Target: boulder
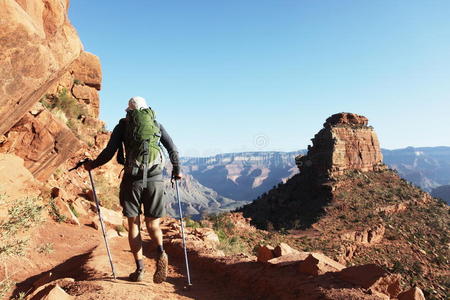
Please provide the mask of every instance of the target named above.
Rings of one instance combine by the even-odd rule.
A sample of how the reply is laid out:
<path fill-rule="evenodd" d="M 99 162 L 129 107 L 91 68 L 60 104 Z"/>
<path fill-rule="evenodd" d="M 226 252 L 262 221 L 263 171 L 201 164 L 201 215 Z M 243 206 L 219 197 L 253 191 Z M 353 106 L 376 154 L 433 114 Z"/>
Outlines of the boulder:
<path fill-rule="evenodd" d="M 275 257 L 274 252 L 274 247 L 273 247 L 269 245 L 261 245 L 257 247 L 257 260 L 258 262 L 262 262 L 264 263 L 274 258 Z"/>
<path fill-rule="evenodd" d="M 207 245 L 213 248 L 216 248 L 220 243 L 220 241 L 217 235 L 213 229 L 209 228 L 196 228 L 193 230 L 193 234 L 198 237 Z"/>
<path fill-rule="evenodd" d="M 298 253 L 294 253 L 285 255 L 278 257 L 273 258 L 267 261 L 268 264 L 273 265 L 277 267 L 282 267 L 290 265 L 302 263 L 300 262 L 304 260 L 311 254 L 308 252 L 300 252 Z"/>
<path fill-rule="evenodd" d="M 51 197 L 54 198 L 60 197 L 61 198 L 65 200 L 68 200 L 69 198 L 67 194 L 64 190 L 59 187 L 53 187 L 51 190 Z"/>
<path fill-rule="evenodd" d="M 59 285 L 55 285 L 52 289 L 48 291 L 47 295 L 44 296 L 40 299 L 45 300 L 65 300 L 74 299 L 76 298 L 66 293 Z"/>
<path fill-rule="evenodd" d="M 320 253 L 310 253 L 305 260 L 300 263 L 298 269 L 300 273 L 311 275 L 315 276 L 324 274 L 328 272 L 335 272 L 343 270 L 345 266 Z"/>
<path fill-rule="evenodd" d="M 279 257 L 284 255 L 295 254 L 301 253 L 299 251 L 291 247 L 285 243 L 280 243 L 276 248 L 275 246 L 274 253 L 275 257 Z"/>
<path fill-rule="evenodd" d="M 397 274 L 389 275 L 387 272 L 377 265 L 373 264 L 366 264 L 368 265 L 355 266 L 346 268 L 337 274 L 339 278 L 345 281 L 361 287 L 367 289 L 373 290 L 390 296 L 395 297 L 401 292 L 400 283 L 401 277 Z"/>
<path fill-rule="evenodd" d="M 39 195 L 40 191 L 39 187 L 41 183 L 35 180 L 35 179 L 28 169 L 24 165 L 23 159 L 12 154 L 6 154 L 0 153 L 0 194 L 5 194 L 10 196 L 17 195 L 19 191 L 30 196 L 35 196 Z M 0 213 L 4 208 L 6 212 L 7 205 L 0 205 Z M 0 217 L 1 219 L 1 212 Z"/>
<path fill-rule="evenodd" d="M 0 135 L 4 134 L 36 104 L 49 88 L 66 70 L 71 63 L 79 56 L 82 46 L 76 31 L 69 22 L 67 13 L 68 7 L 68 1 L 64 0 L 2 0 L 0 4 L 0 62 L 0 108 Z"/>
<path fill-rule="evenodd" d="M 84 203 L 85 200 L 81 198 L 76 198 L 72 203 L 73 207 L 77 213 L 81 216 L 85 216 L 89 215 L 88 211 L 89 205 L 90 207 L 89 203 Z"/>
<path fill-rule="evenodd" d="M 102 207 L 100 209 L 103 220 L 103 221 L 112 225 L 119 226 L 123 224 L 123 217 L 121 213 Z"/>
<path fill-rule="evenodd" d="M 76 299 L 68 294 L 59 286 L 61 285 L 75 282 L 74 278 L 62 278 L 43 285 L 38 287 L 29 295 L 28 295 L 26 299 L 33 300 L 40 300 L 44 299 L 51 300 L 55 300 Z"/>
<path fill-rule="evenodd" d="M 413 288 L 410 289 L 410 290 L 400 293 L 397 298 L 399 299 L 397 300 L 425 300 L 425 297 L 421 289 L 417 287 Z"/>

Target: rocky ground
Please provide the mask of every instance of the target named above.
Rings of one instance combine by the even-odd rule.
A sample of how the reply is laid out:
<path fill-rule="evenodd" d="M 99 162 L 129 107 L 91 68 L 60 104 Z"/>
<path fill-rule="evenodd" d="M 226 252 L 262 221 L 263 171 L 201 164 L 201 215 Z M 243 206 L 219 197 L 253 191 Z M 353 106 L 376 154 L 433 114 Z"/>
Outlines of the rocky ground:
<path fill-rule="evenodd" d="M 6 263 L 11 266 L 19 266 L 10 276 L 18 282 L 11 295 L 23 299 L 156 299 L 389 299 L 397 296 L 401 291 L 398 278 L 389 274 L 376 265 L 368 265 L 350 269 L 320 253 L 298 251 L 282 243 L 274 250 L 257 248 L 258 257 L 241 253 L 237 254 L 226 254 L 220 249 L 220 240 L 213 229 L 207 227 L 207 222 L 200 227 L 190 225 L 187 229 L 187 244 L 191 268 L 193 287 L 186 290 L 187 283 L 178 221 L 169 218 L 164 220 L 165 246 L 170 258 L 170 264 L 167 282 L 159 285 L 150 281 L 155 268 L 155 248 L 148 236 L 144 233 L 144 253 L 146 257 L 146 279 L 140 283 L 129 282 L 127 277 L 135 268 L 126 237 L 108 222 L 108 239 L 118 279 L 113 279 L 105 247 L 99 231 L 89 224 L 80 226 L 71 224 L 55 224 L 50 219 L 35 227 L 30 247 L 35 249 L 41 245 L 53 244 L 52 249 L 30 251 L 25 258 L 10 258 Z M 250 227 L 247 220 L 236 214 L 230 216 L 240 230 Z M 114 223 L 114 218 L 110 216 L 105 219 Z M 422 299 L 420 298 L 402 298 L 398 299 Z M 89 218 L 80 218 L 87 222 Z"/>

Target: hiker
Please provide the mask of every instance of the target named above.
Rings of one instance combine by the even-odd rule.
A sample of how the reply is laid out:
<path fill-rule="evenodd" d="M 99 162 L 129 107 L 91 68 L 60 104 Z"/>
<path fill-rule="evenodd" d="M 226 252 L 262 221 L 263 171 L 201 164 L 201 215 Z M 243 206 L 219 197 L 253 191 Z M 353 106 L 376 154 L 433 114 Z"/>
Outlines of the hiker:
<path fill-rule="evenodd" d="M 136 263 L 136 270 L 128 276 L 131 281 L 138 282 L 143 280 L 144 268 L 140 222 L 141 207 L 143 204 L 143 212 L 146 226 L 151 237 L 157 244 L 157 268 L 153 278 L 154 283 L 162 283 L 167 278 L 168 258 L 163 247 L 163 236 L 160 226 L 160 218 L 165 215 L 165 204 L 163 200 L 164 186 L 162 174 L 165 158 L 159 145 L 160 141 L 168 152 L 170 160 L 173 166 L 171 178 L 177 180 L 181 179 L 178 151 L 172 140 L 162 125 L 156 122 L 153 110 L 147 106 L 145 99 L 141 97 L 134 97 L 129 99 L 126 118 L 121 119 L 114 129 L 106 147 L 95 160 L 86 162 L 84 166 L 88 171 L 107 163 L 118 152 L 117 159 L 119 163 L 124 164 L 124 175 L 120 187 L 120 203 L 123 209 L 123 215 L 127 217 L 129 228 L 128 236 L 130 248 Z M 124 158 L 122 145 L 125 146 L 125 158 Z M 148 161 L 148 167 L 141 162 Z"/>

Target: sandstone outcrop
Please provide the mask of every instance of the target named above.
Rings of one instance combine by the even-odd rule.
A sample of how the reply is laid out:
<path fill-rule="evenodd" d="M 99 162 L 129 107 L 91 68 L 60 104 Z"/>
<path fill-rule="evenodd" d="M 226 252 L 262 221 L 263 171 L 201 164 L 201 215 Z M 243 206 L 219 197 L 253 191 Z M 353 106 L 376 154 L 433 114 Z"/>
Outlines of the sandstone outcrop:
<path fill-rule="evenodd" d="M 341 237 L 342 239 L 356 242 L 364 244 L 372 244 L 380 242 L 383 239 L 385 231 L 385 226 L 381 224 L 380 224 L 372 228 L 371 228 L 361 231 L 356 231 L 344 233 Z"/>
<path fill-rule="evenodd" d="M 308 173 L 316 177 L 332 177 L 341 175 L 350 170 L 356 170 L 364 172 L 378 170 L 383 168 L 381 151 L 377 135 L 371 127 L 367 126 L 368 120 L 366 117 L 349 113 L 341 113 L 333 115 L 327 119 L 322 130 L 319 131 L 312 140 L 313 145 L 308 148 L 308 154 L 296 160 L 301 172 Z"/>
<path fill-rule="evenodd" d="M 0 117 L 2 121 L 0 125 L 0 135 L 4 134 L 18 122 L 45 93 L 54 82 L 65 72 L 67 68 L 79 55 L 82 49 L 81 43 L 75 30 L 70 23 L 67 16 L 68 0 L 23 0 L 19 1 L 5 0 L 0 2 L 0 59 L 1 63 L 0 68 Z"/>
<path fill-rule="evenodd" d="M 10 130 L 6 135 L 6 142 L 1 144 L 0 151 L 6 153 L 13 153 L 23 159 L 25 165 L 30 171 L 34 177 L 40 180 L 45 180 L 65 161 L 80 147 L 80 142 L 73 132 L 58 120 L 48 111 L 43 108 L 35 114 L 28 113 L 18 122 Z"/>

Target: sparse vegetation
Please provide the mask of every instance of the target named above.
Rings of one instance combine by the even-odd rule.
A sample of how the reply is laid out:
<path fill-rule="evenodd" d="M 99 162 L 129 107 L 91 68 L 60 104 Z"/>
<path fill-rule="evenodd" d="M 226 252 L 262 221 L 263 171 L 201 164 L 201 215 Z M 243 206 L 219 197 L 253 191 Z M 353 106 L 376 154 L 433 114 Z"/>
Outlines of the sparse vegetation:
<path fill-rule="evenodd" d="M 54 252 L 53 243 L 45 243 L 38 247 L 37 252 L 41 254 L 49 254 Z"/>
<path fill-rule="evenodd" d="M 23 236 L 23 232 L 41 222 L 41 213 L 43 206 L 38 205 L 38 199 L 28 197 L 10 204 L 11 206 L 8 210 L 8 219 L 0 224 L 0 257 L 3 256 L 24 255 L 28 241 L 27 237 Z"/>
<path fill-rule="evenodd" d="M 210 217 L 209 220 L 212 222 L 214 230 L 218 236 L 220 242 L 219 249 L 223 251 L 226 254 L 249 253 L 251 252 L 247 245 L 243 242 L 239 236 L 235 234 L 234 229 L 235 225 L 231 221 L 230 219 L 225 216 L 228 214 L 219 214 Z"/>
<path fill-rule="evenodd" d="M 56 222 L 60 223 L 65 222 L 67 221 L 67 217 L 62 214 L 56 204 L 54 199 L 51 199 L 49 202 L 49 213 Z"/>
<path fill-rule="evenodd" d="M 8 210 L 8 220 L 0 224 L 0 229 L 4 235 L 13 235 L 19 232 L 19 231 L 27 229 L 34 225 L 41 220 L 41 212 L 44 207 L 37 205 L 38 199 L 29 197 L 18 201 L 16 201 Z"/>
<path fill-rule="evenodd" d="M 27 295 L 26 294 L 25 292 L 21 292 L 14 298 L 12 299 L 15 300 L 25 300 Z"/>
<path fill-rule="evenodd" d="M 71 202 L 68 203 L 70 209 L 74 216 L 78 218 L 79 217 L 79 213 L 77 212 L 75 208 Z"/>
<path fill-rule="evenodd" d="M 8 278 L 6 278 L 0 281 L 0 297 L 2 300 L 11 289 L 15 284 L 16 283 Z"/>
<path fill-rule="evenodd" d="M 184 226 L 191 228 L 198 228 L 202 227 L 201 223 L 198 222 L 188 217 L 185 217 L 184 220 L 186 225 Z"/>
<path fill-rule="evenodd" d="M 92 145 L 93 136 L 95 132 L 100 131 L 94 127 L 94 130 L 84 130 L 90 126 L 84 123 L 86 118 L 89 114 L 85 104 L 78 102 L 66 88 L 61 88 L 57 94 L 46 94 L 40 101 L 54 116 L 67 125 L 77 137 L 83 141 Z M 82 82 L 74 80 L 74 83 L 84 84 Z"/>
<path fill-rule="evenodd" d="M 74 82 L 73 80 L 74 85 L 84 85 L 84 82 L 78 79 L 74 79 Z"/>
<path fill-rule="evenodd" d="M 417 285 L 423 289 L 427 299 L 449 299 L 449 279 L 443 274 L 450 274 L 450 251 L 448 247 L 450 240 L 450 207 L 446 204 L 431 198 L 419 188 L 400 178 L 396 172 L 387 169 L 374 172 L 350 172 L 336 179 L 336 187 L 333 192 L 333 200 L 324 204 L 322 212 L 318 214 L 312 232 L 318 231 L 322 234 L 302 236 L 302 230 L 298 235 L 290 229 L 303 229 L 309 216 L 305 213 L 300 214 L 293 208 L 302 208 L 302 201 L 317 203 L 320 198 L 314 198 L 299 187 L 302 183 L 299 175 L 281 187 L 282 190 L 272 190 L 259 198 L 260 206 L 254 209 L 252 217 L 257 217 L 253 224 L 271 232 L 265 236 L 259 231 L 254 238 L 241 234 L 240 239 L 246 244 L 266 244 L 275 245 L 287 237 L 293 247 L 305 251 L 319 251 L 334 259 L 342 258 L 345 248 L 351 246 L 358 246 L 354 256 L 348 260 L 347 265 L 355 265 L 377 263 L 390 272 L 401 274 L 406 287 Z M 380 242 L 366 245 L 342 237 L 345 233 L 362 232 L 378 226 L 384 225 L 384 236 Z M 289 233 L 286 237 L 279 231 L 283 228 L 289 228 Z M 271 205 L 276 205 L 279 210 L 275 211 L 269 209 Z"/>

